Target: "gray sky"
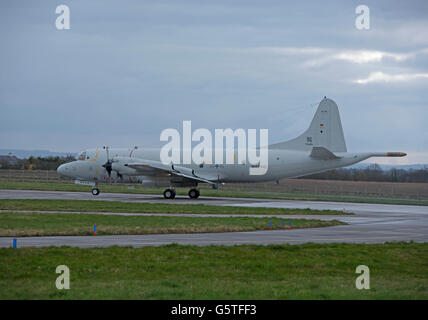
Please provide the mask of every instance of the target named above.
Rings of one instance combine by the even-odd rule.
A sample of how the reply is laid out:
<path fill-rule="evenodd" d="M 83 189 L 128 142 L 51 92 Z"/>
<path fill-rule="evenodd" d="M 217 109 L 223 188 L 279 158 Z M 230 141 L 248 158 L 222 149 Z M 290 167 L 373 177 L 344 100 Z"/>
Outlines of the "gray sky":
<path fill-rule="evenodd" d="M 76 152 L 86 148 L 107 145 L 113 147 L 138 146 L 160 146 L 159 133 L 168 127 L 181 130 L 182 120 L 192 120 L 192 128 L 269 128 L 269 143 L 282 141 L 295 137 L 307 128 L 317 105 L 324 95 L 336 101 L 340 109 L 348 151 L 402 151 L 410 153 L 405 159 L 394 159 L 395 163 L 428 163 L 428 1 L 243 1 L 65 1 L 31 1 L 15 0 L 0 2 L 0 148 L 41 149 Z M 67 4 L 71 12 L 71 30 L 57 30 L 55 9 L 58 4 Z M 370 30 L 358 30 L 355 26 L 355 7 L 365 3 L 370 9 Z"/>

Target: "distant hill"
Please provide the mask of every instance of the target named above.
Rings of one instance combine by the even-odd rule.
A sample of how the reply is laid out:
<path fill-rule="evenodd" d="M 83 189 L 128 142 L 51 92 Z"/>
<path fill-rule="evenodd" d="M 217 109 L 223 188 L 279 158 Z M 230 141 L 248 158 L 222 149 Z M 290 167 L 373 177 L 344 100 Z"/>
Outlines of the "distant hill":
<path fill-rule="evenodd" d="M 0 155 L 8 156 L 9 155 L 14 156 L 21 159 L 28 158 L 32 156 L 35 157 L 65 157 L 69 155 L 76 157 L 78 153 L 68 152 L 52 152 L 48 150 L 34 150 L 12 149 L 0 149 Z"/>

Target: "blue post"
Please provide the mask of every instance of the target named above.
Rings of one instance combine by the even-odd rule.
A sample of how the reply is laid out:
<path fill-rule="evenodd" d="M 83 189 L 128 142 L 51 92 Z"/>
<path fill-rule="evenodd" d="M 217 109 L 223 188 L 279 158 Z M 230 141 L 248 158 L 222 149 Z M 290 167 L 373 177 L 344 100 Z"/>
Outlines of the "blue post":
<path fill-rule="evenodd" d="M 290 220 L 289 225 L 289 229 L 291 229 L 291 226 L 292 224 Z"/>
<path fill-rule="evenodd" d="M 96 224 L 94 224 L 93 233 L 95 236 L 96 234 Z"/>
<path fill-rule="evenodd" d="M 272 221 L 270 221 L 270 228 L 272 231 Z"/>
<path fill-rule="evenodd" d="M 285 229 L 285 221 L 282 221 L 282 228 Z"/>
<path fill-rule="evenodd" d="M 17 248 L 17 240 L 15 237 L 13 240 L 13 248 Z"/>

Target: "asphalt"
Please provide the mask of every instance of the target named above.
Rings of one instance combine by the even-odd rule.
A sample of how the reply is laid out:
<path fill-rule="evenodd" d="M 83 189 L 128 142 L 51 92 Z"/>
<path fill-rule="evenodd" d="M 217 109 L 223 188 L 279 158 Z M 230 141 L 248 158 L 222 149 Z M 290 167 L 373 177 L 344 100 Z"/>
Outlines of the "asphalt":
<path fill-rule="evenodd" d="M 398 241 L 428 242 L 428 206 L 372 204 L 316 201 L 280 200 L 202 197 L 197 200 L 191 200 L 186 197 L 178 197 L 173 200 L 165 200 L 161 196 L 136 194 L 102 193 L 95 200 L 132 202 L 205 204 L 223 206 L 236 206 L 282 208 L 300 208 L 340 210 L 354 213 L 354 215 L 333 216 L 326 216 L 312 215 L 303 217 L 321 219 L 338 219 L 349 225 L 320 228 L 304 229 L 294 229 L 246 232 L 183 234 L 135 235 L 105 236 L 69 236 L 47 237 L 25 237 L 17 239 L 18 247 L 69 246 L 86 248 L 91 247 L 126 246 L 140 247 L 147 246 L 157 246 L 175 243 L 185 245 L 191 245 L 204 246 L 209 245 L 272 244 L 330 243 L 334 242 L 357 243 L 380 243 Z M 59 199 L 84 200 L 95 199 L 90 193 L 22 190 L 0 190 L 0 199 Z M 11 247 L 13 238 L 3 236 L 0 240 L 0 247 Z M 285 218 L 299 218 L 303 216 L 281 216 Z M 127 213 L 112 213 L 106 214 L 114 214 L 127 215 Z"/>

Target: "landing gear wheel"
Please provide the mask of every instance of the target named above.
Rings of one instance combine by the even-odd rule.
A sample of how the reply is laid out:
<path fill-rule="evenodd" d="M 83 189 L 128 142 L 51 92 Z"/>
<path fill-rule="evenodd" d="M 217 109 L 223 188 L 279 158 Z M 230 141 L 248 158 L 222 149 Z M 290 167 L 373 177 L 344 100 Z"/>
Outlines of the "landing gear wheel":
<path fill-rule="evenodd" d="M 98 188 L 93 188 L 91 192 L 93 194 L 91 195 L 97 196 L 100 192 Z"/>
<path fill-rule="evenodd" d="M 166 189 L 163 194 L 165 199 L 173 199 L 175 198 L 176 194 L 175 190 L 171 189 Z"/>
<path fill-rule="evenodd" d="M 188 193 L 189 197 L 189 198 L 193 199 L 197 199 L 198 198 L 200 194 L 199 190 L 195 189 L 191 189 L 191 191 L 190 189 Z"/>

